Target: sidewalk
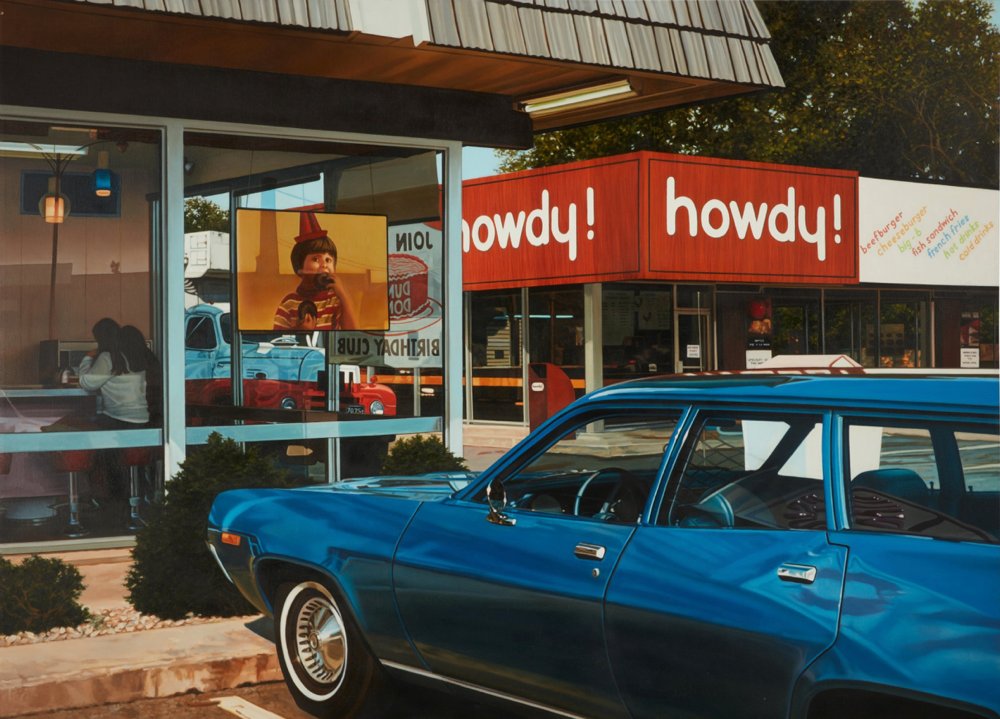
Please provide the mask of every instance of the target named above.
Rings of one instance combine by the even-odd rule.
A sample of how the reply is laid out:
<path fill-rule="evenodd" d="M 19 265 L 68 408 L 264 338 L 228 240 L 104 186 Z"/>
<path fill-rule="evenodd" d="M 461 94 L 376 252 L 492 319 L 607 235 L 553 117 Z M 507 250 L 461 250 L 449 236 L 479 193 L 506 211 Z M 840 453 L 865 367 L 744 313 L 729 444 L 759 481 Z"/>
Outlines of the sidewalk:
<path fill-rule="evenodd" d="M 282 680 L 273 642 L 271 621 L 264 617 L 248 617 L 101 636 L 0 647 L 0 718 L 14 717 L 37 712 L 169 696 L 194 689 L 205 692 L 229 689 L 242 685 Z M 124 580 L 132 561 L 130 548 L 62 553 L 56 555 L 79 568 L 85 587 L 80 602 L 94 612 L 126 606 Z M 495 428 L 483 433 L 490 436 L 465 447 L 464 456 L 471 470 L 483 470 L 525 435 L 522 428 Z"/>
<path fill-rule="evenodd" d="M 199 624 L 0 648 L 0 717 L 13 717 L 36 712 L 175 695 L 193 689 L 206 692 L 232 688 L 244 684 L 282 680 L 272 641 L 270 619 L 246 617 Z M 79 568 L 86 587 L 80 602 L 94 611 L 126 606 L 123 582 L 131 561 L 129 548 L 58 555 Z"/>

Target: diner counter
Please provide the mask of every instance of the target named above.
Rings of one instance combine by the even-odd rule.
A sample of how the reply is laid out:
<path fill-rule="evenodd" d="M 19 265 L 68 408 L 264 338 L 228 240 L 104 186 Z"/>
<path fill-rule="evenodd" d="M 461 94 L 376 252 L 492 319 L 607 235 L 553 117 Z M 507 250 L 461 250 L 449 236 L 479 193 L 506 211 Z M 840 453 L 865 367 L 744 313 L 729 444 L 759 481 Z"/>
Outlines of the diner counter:
<path fill-rule="evenodd" d="M 75 385 L 63 385 L 52 387 L 48 387 L 40 385 L 22 385 L 9 387 L 0 387 L 0 397 L 24 399 L 63 397 L 80 397 L 93 396 L 93 394 Z"/>

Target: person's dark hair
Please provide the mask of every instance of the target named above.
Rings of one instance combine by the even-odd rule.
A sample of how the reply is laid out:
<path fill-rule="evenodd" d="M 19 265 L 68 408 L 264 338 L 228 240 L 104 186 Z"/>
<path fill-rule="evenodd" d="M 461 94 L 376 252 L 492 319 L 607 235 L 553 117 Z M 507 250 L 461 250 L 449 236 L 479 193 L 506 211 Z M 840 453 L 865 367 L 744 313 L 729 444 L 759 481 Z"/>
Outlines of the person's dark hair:
<path fill-rule="evenodd" d="M 291 253 L 291 259 L 293 270 L 297 273 L 301 270 L 306 256 L 315 253 L 328 253 L 332 255 L 335 265 L 337 260 L 337 247 L 329 237 L 325 236 L 323 237 L 300 241 L 293 246 Z"/>
<path fill-rule="evenodd" d="M 121 349 L 120 340 L 121 328 L 115 320 L 106 317 L 97 321 L 92 329 L 92 333 L 97 343 L 97 354 L 108 352 L 112 365 L 112 374 L 119 375 L 128 371 L 126 361 Z"/>
<path fill-rule="evenodd" d="M 157 356 L 149 348 L 141 331 L 132 325 L 128 325 L 121 328 L 121 339 L 122 351 L 128 362 L 130 370 L 134 372 L 145 371 L 147 385 L 146 392 L 147 404 L 150 415 L 150 426 L 158 426 L 162 421 L 162 391 L 163 387 L 162 366 Z"/>
<path fill-rule="evenodd" d="M 121 328 L 119 340 L 121 352 L 127 360 L 129 371 L 137 372 L 149 369 L 151 363 L 157 361 L 155 356 L 148 347 L 141 331 L 134 326 L 128 325 Z"/>

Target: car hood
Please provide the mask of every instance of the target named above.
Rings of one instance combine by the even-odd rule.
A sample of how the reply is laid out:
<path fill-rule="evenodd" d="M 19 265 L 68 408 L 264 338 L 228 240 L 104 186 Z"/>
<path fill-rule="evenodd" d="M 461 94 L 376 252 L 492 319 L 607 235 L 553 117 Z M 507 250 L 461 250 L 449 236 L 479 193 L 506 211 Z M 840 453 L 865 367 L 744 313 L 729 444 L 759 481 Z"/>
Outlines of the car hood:
<path fill-rule="evenodd" d="M 332 484 L 302 488 L 306 491 L 324 491 L 340 493 L 354 493 L 388 495 L 421 501 L 433 501 L 443 499 L 466 487 L 477 478 L 478 472 L 459 472 L 451 471 L 409 476 L 377 476 L 344 480 Z"/>

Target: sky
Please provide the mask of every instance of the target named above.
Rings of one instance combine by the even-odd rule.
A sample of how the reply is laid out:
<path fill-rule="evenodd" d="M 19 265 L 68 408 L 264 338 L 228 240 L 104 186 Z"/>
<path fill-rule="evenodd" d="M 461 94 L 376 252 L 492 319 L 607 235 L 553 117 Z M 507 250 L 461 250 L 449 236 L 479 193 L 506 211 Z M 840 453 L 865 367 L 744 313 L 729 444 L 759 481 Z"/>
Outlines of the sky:
<path fill-rule="evenodd" d="M 463 159 L 462 163 L 463 179 L 471 179 L 498 174 L 498 161 L 494 156 L 493 150 L 489 148 L 467 147 L 463 149 Z M 994 26 L 1000 27 L 1000 0 L 992 0 L 993 11 L 991 17 Z"/>
<path fill-rule="evenodd" d="M 470 179 L 497 174 L 498 160 L 495 158 L 493 148 L 464 147 L 462 155 L 462 169 L 463 179 Z"/>

